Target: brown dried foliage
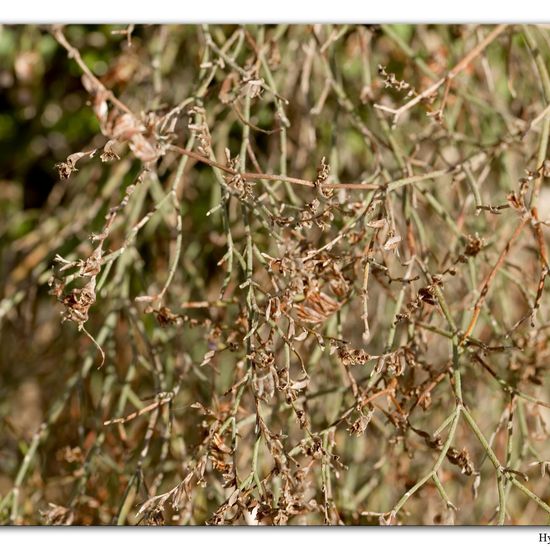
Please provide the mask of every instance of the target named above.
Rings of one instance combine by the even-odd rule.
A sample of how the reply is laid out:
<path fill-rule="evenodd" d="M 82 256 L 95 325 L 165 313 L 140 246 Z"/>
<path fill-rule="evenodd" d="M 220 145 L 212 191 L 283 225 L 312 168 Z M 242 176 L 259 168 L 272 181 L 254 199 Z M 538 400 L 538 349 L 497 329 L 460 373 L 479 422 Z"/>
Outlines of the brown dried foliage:
<path fill-rule="evenodd" d="M 112 72 L 97 79 L 62 26 L 49 30 L 82 72 L 82 84 L 102 134 L 89 151 L 74 153 L 58 165 L 60 178 L 80 183 L 92 216 L 70 222 L 79 237 L 93 225 L 101 231 L 58 253 L 50 290 L 64 307 L 63 318 L 87 333 L 97 347 L 80 340 L 70 344 L 82 361 L 62 362 L 56 367 L 68 381 L 37 434 L 33 455 L 66 448 L 80 451 L 60 454 L 59 466 L 45 465 L 40 480 L 21 469 L 9 495 L 7 521 L 29 523 L 261 524 L 526 523 L 547 521 L 549 486 L 530 467 L 548 462 L 548 308 L 545 285 L 548 269 L 546 239 L 549 118 L 536 119 L 550 94 L 550 81 L 537 56 L 548 55 L 548 29 L 463 26 L 463 54 L 458 60 L 444 47 L 446 28 L 415 27 L 409 39 L 413 49 L 436 44 L 426 52 L 429 65 L 410 52 L 394 27 L 316 26 L 134 28 L 127 33 L 145 74 L 144 85 Z M 22 490 L 36 492 L 42 515 L 19 504 Z M 488 47 L 503 56 L 493 68 L 488 61 Z M 54 468 L 72 490 L 55 488 Z M 386 68 L 397 59 L 402 78 Z M 498 95 L 514 79 L 514 93 Z M 61 422 L 68 433 L 54 439 Z"/>

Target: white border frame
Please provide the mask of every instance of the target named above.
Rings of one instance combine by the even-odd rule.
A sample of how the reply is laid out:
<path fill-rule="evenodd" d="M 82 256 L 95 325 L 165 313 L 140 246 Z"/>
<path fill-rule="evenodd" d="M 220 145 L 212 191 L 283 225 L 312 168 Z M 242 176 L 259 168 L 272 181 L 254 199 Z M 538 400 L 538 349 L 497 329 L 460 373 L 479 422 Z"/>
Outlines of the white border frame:
<path fill-rule="evenodd" d="M 186 0 L 91 0 L 87 2 L 75 0 L 3 0 L 0 12 L 0 23 L 70 23 L 126 22 L 137 23 L 273 23 L 277 22 L 300 23 L 345 23 L 358 22 L 377 23 L 396 22 L 419 23 L 487 23 L 508 22 L 521 23 L 550 22 L 550 3 L 546 0 L 524 0 L 501 3 L 479 0 L 416 0 L 342 0 L 319 2 L 304 0 L 207 0 L 200 1 Z"/>

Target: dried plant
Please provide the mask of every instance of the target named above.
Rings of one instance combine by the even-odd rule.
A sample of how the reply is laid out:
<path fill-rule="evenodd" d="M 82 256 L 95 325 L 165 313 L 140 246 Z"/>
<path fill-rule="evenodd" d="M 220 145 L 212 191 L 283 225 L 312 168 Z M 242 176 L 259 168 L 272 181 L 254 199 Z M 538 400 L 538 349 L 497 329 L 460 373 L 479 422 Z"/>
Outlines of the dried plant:
<path fill-rule="evenodd" d="M 546 228 L 549 224 L 550 33 L 534 26 L 413 26 L 362 25 L 130 26 L 126 28 L 63 26 L 9 30 L 34 37 L 28 50 L 13 54 L 18 86 L 32 86 L 43 38 L 75 81 L 76 95 L 94 130 L 85 143 L 50 158 L 60 175 L 29 230 L 13 232 L 25 215 L 16 210 L 0 225 L 5 259 L 0 307 L 2 362 L 4 449 L 0 465 L 0 520 L 12 524 L 247 524 L 532 524 L 548 522 L 548 400 L 549 310 L 545 285 L 549 270 Z M 37 382 L 43 402 L 30 433 L 21 422 L 17 388 L 26 377 Z M 61 326 L 53 299 L 44 292 L 46 285 L 63 308 Z"/>

